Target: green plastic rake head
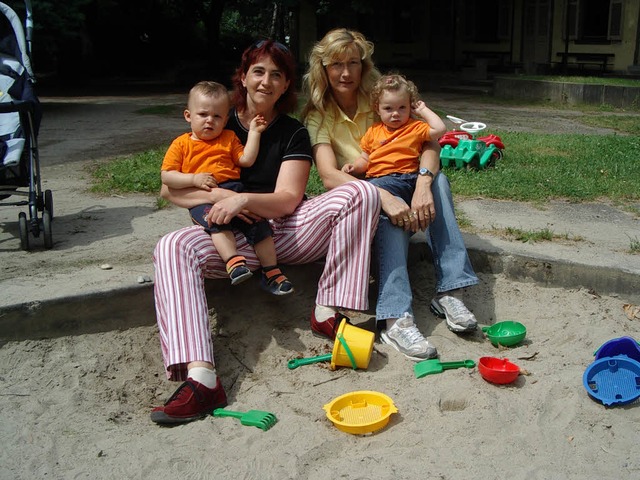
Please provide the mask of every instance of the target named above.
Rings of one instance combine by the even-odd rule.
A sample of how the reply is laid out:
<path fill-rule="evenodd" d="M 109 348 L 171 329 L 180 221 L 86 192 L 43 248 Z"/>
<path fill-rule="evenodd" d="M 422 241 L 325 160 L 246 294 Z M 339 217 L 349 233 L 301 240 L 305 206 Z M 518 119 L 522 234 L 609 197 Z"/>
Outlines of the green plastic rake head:
<path fill-rule="evenodd" d="M 277 419 L 275 415 L 269 412 L 258 410 L 252 410 L 245 412 L 226 410 L 222 408 L 218 408 L 213 411 L 213 417 L 232 417 L 240 419 L 242 425 L 249 426 L 255 426 L 265 431 L 271 428 L 277 423 Z"/>

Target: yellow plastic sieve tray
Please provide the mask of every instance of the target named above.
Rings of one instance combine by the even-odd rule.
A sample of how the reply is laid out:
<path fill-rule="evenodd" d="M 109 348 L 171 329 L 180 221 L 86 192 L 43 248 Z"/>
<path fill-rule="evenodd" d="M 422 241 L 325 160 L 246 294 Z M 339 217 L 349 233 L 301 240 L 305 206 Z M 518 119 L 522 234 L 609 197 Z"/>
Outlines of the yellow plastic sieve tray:
<path fill-rule="evenodd" d="M 381 393 L 373 391 L 355 391 L 337 397 L 323 407 L 329 420 L 340 430 L 352 434 L 367 434 L 378 430 L 386 426 L 389 421 L 390 415 L 398 412 L 391 398 Z"/>

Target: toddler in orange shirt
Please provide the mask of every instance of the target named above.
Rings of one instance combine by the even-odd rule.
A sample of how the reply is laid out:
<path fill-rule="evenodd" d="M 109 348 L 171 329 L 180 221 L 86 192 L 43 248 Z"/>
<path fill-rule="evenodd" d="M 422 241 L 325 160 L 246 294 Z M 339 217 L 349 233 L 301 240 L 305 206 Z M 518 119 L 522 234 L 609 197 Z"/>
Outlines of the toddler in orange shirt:
<path fill-rule="evenodd" d="M 193 188 L 208 190 L 218 187 L 240 192 L 244 189 L 240 179 L 240 168 L 252 167 L 258 155 L 261 135 L 268 125 L 261 115 L 256 115 L 251 122 L 246 145 L 243 146 L 236 134 L 231 130 L 225 129 L 230 111 L 230 99 L 226 88 L 219 83 L 208 81 L 198 82 L 190 91 L 187 108 L 184 112 L 184 117 L 191 127 L 191 132 L 182 135 L 174 140 L 165 155 L 161 169 L 162 184 L 174 189 Z M 210 224 L 208 217 L 212 204 L 202 204 L 189 209 L 193 222 L 202 225 L 211 236 L 214 246 L 224 260 L 233 286 L 250 278 L 253 274 L 246 265 L 246 258 L 238 254 L 234 230 L 239 230 L 244 234 L 249 244 L 253 246 L 262 266 L 262 288 L 275 295 L 293 294 L 293 286 L 277 265 L 277 258 L 272 236 L 273 232 L 268 221 L 264 220 L 248 223 L 236 217 L 227 224 Z"/>
<path fill-rule="evenodd" d="M 446 132 L 445 123 L 420 99 L 416 85 L 399 74 L 389 74 L 381 77 L 374 86 L 371 93 L 371 102 L 374 112 L 380 117 L 380 121 L 373 124 L 361 139 L 360 146 L 363 153 L 351 164 L 347 164 L 341 169 L 347 173 L 358 176 L 364 175 L 368 181 L 402 199 L 410 206 L 418 175 L 433 174 L 426 168 L 420 168 L 420 156 L 425 142 L 438 139 Z M 421 121 L 411 117 L 412 112 L 425 121 Z"/>

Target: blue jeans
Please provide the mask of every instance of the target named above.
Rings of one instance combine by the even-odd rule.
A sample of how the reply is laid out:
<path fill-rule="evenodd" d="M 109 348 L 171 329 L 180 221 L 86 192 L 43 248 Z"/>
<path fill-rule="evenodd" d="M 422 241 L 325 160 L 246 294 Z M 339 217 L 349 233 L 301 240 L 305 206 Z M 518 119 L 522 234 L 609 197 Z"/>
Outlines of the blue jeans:
<path fill-rule="evenodd" d="M 393 195 L 400 198 L 410 205 L 414 191 L 418 174 L 417 173 L 401 174 L 395 173 L 379 177 L 368 178 L 367 181 L 387 191 Z"/>
<path fill-rule="evenodd" d="M 436 277 L 436 289 L 437 293 L 475 285 L 479 282 L 468 256 L 465 244 L 456 220 L 449 182 L 445 174 L 439 173 L 435 178 L 431 186 L 437 218 L 428 228 L 426 238 L 432 254 Z M 404 312 L 412 313 L 412 296 L 407 265 L 408 252 L 411 233 L 393 225 L 387 216 L 382 213 L 374 240 L 374 254 L 378 264 L 379 278 L 379 289 L 376 310 L 376 322 L 401 317 Z M 382 183 L 377 184 L 383 188 Z"/>

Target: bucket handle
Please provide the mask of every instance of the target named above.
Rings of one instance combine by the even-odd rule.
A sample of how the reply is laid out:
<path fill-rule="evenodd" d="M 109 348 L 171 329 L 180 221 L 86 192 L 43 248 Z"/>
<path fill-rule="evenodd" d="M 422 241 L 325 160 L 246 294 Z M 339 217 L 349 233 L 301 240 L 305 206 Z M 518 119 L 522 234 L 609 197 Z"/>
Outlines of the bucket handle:
<path fill-rule="evenodd" d="M 340 342 L 344 348 L 354 370 L 357 369 L 357 365 L 354 357 L 346 341 L 341 333 L 337 333 L 336 337 Z"/>

